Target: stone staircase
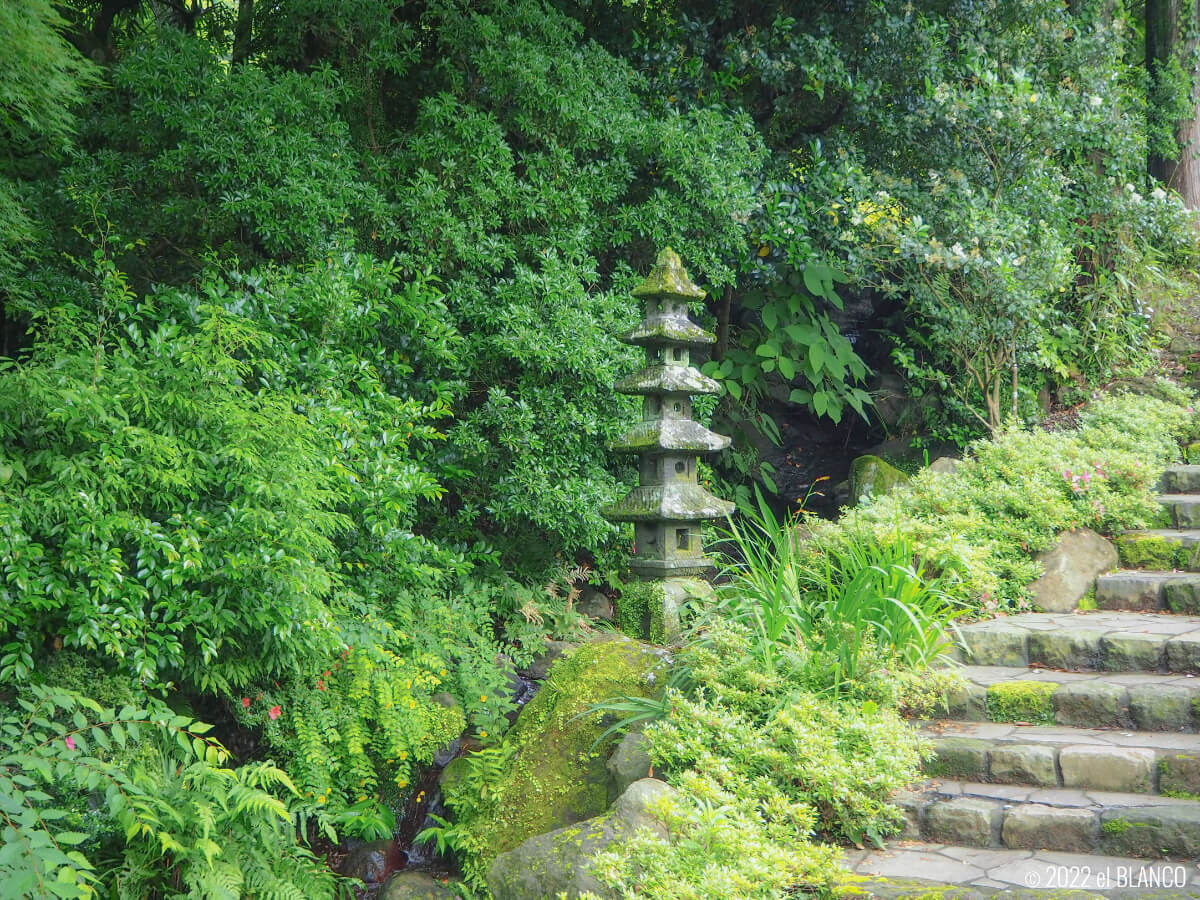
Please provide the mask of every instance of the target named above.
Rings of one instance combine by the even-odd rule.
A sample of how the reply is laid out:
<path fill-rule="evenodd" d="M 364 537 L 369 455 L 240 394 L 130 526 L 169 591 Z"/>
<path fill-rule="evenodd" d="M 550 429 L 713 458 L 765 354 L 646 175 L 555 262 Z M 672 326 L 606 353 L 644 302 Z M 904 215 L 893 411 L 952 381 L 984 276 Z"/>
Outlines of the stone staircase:
<path fill-rule="evenodd" d="M 1162 504 L 1171 527 L 1122 535 L 1116 542 L 1125 568 L 1097 579 L 1094 612 L 1019 615 L 964 626 L 958 654 L 966 684 L 949 702 L 945 717 L 919 725 L 935 750 L 924 785 L 898 799 L 906 818 L 905 831 L 886 850 L 849 853 L 847 895 L 880 898 L 1071 897 L 1200 898 L 1200 466 L 1176 466 L 1164 474 Z"/>

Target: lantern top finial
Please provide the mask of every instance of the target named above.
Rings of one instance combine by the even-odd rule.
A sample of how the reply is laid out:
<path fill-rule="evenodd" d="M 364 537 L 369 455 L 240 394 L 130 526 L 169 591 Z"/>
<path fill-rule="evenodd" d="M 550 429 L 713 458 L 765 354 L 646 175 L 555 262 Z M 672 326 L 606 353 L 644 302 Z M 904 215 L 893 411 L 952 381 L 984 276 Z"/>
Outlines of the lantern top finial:
<path fill-rule="evenodd" d="M 654 267 L 644 281 L 631 292 L 635 297 L 644 298 L 675 297 L 701 299 L 707 294 L 693 283 L 685 268 L 679 255 L 668 246 L 659 253 Z"/>

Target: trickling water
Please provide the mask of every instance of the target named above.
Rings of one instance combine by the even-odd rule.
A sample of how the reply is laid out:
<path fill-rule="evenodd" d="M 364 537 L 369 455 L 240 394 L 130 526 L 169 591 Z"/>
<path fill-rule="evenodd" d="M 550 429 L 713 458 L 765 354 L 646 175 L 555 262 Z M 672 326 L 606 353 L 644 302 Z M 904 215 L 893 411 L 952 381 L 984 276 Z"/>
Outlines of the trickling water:
<path fill-rule="evenodd" d="M 414 782 L 414 790 L 398 813 L 393 845 L 400 853 L 387 853 L 389 859 L 395 860 L 394 870 L 420 870 L 438 874 L 455 874 L 456 869 L 454 861 L 437 853 L 435 842 L 416 843 L 416 838 L 424 829 L 438 825 L 432 816 L 447 817 L 439 782 L 442 771 L 455 759 L 469 750 L 468 743 L 461 737 L 452 741 L 436 754 L 431 764 L 419 770 Z M 518 711 L 532 698 L 540 686 L 539 682 L 511 672 L 509 678 L 509 690 Z M 373 900 L 381 884 L 372 884 L 356 893 L 360 900 Z M 515 719 L 517 710 L 510 714 L 510 719 Z"/>

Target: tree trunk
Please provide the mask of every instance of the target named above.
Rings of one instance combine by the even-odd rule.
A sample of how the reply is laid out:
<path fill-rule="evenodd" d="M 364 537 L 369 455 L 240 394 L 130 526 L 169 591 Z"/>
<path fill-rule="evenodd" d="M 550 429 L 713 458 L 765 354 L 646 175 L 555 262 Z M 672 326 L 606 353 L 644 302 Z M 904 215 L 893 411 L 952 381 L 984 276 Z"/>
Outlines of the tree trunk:
<path fill-rule="evenodd" d="M 1157 156 L 1149 157 L 1149 173 L 1178 192 L 1190 209 L 1200 209 L 1200 93 L 1194 63 L 1195 40 L 1180 34 L 1180 23 L 1186 4 L 1196 0 L 1146 0 L 1146 63 L 1152 83 L 1156 82 L 1160 71 L 1174 56 L 1187 64 L 1187 73 L 1191 78 L 1191 117 L 1177 124 L 1175 134 L 1179 147 L 1178 158 L 1173 159 Z M 1193 21 L 1200 21 L 1200 9 L 1193 9 Z"/>
<path fill-rule="evenodd" d="M 231 63 L 237 65 L 245 62 L 250 54 L 253 29 L 254 0 L 239 0 L 237 17 L 234 32 Z"/>

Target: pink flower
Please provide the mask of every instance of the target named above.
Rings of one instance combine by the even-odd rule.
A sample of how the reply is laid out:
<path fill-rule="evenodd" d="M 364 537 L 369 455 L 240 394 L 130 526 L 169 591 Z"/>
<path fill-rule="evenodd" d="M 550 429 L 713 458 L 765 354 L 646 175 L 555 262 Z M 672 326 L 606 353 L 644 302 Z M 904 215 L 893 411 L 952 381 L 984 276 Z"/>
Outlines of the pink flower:
<path fill-rule="evenodd" d="M 281 713 L 281 707 L 278 705 L 276 705 L 268 711 L 269 718 L 273 720 L 278 718 Z"/>
<path fill-rule="evenodd" d="M 76 749 L 76 744 L 74 739 L 72 735 L 67 735 L 64 739 L 64 743 L 66 744 L 67 748 L 73 751 Z"/>
<path fill-rule="evenodd" d="M 251 703 L 251 699 L 247 697 L 243 697 L 241 702 L 244 709 L 248 709 Z"/>

